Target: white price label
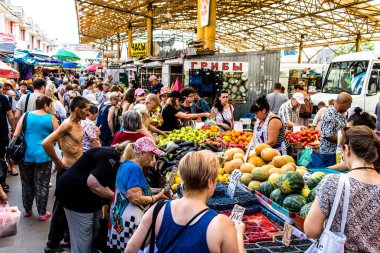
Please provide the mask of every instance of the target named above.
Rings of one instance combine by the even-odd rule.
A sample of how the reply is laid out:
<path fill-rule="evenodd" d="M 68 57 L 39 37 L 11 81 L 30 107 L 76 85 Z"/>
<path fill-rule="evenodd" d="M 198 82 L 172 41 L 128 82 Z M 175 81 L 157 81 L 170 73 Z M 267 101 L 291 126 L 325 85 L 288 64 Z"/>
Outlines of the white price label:
<path fill-rule="evenodd" d="M 291 241 L 292 231 L 292 227 L 287 221 L 284 226 L 283 236 L 282 238 L 282 242 L 287 246 L 289 246 Z"/>
<path fill-rule="evenodd" d="M 235 205 L 230 216 L 230 219 L 233 220 L 242 221 L 243 216 L 245 211 L 245 208 L 240 206 L 236 204 Z"/>
<path fill-rule="evenodd" d="M 234 196 L 234 195 L 236 188 L 238 182 L 242 174 L 239 170 L 235 169 L 230 176 L 230 182 L 228 186 L 227 193 L 227 195 L 231 197 L 232 199 Z"/>
<path fill-rule="evenodd" d="M 293 133 L 301 132 L 301 126 L 293 126 Z"/>

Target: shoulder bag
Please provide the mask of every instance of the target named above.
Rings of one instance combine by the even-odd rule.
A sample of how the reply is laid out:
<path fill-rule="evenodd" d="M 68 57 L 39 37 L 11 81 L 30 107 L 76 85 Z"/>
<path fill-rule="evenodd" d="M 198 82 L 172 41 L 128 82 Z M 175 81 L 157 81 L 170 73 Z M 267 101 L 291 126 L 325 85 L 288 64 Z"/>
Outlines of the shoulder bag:
<path fill-rule="evenodd" d="M 140 247 L 140 251 L 137 253 L 155 253 L 159 251 L 155 245 L 156 238 L 155 237 L 155 228 L 157 217 L 159 212 L 162 208 L 165 205 L 166 201 L 160 200 L 159 201 L 155 207 L 153 212 L 152 223 L 150 228 L 147 233 L 147 234 L 144 239 L 142 246 Z M 160 252 L 166 252 L 166 251 L 185 231 L 192 222 L 203 213 L 209 210 L 209 208 L 205 208 L 194 216 L 171 240 L 163 249 L 160 249 Z M 144 248 L 146 242 L 149 235 L 150 233 L 150 241 L 149 245 Z"/>
<path fill-rule="evenodd" d="M 27 147 L 26 148 L 25 132 L 27 124 L 27 120 L 28 114 L 30 112 L 26 112 L 24 117 L 22 125 L 22 129 L 20 135 L 16 138 L 12 140 L 11 141 L 8 147 L 7 152 L 10 157 L 11 158 L 18 161 L 21 161 L 24 157 L 25 152 Z"/>
<path fill-rule="evenodd" d="M 325 228 L 322 234 L 319 239 L 310 246 L 305 253 L 343 253 L 346 240 L 346 236 L 344 235 L 344 231 L 346 223 L 348 208 L 349 204 L 350 190 L 350 184 L 348 175 L 340 174 L 339 184 L 337 190 L 331 211 Z M 342 216 L 341 227 L 340 232 L 332 232 L 330 229 L 334 219 L 343 190 L 344 186 L 344 198 Z"/>
<path fill-rule="evenodd" d="M 230 104 L 229 106 L 231 113 L 232 118 L 231 116 L 231 122 L 228 121 L 224 118 L 223 111 L 220 113 L 222 117 L 223 122 L 222 123 L 226 124 L 230 127 L 232 126 L 233 114 L 232 107 Z M 226 128 L 225 130 L 227 130 Z"/>

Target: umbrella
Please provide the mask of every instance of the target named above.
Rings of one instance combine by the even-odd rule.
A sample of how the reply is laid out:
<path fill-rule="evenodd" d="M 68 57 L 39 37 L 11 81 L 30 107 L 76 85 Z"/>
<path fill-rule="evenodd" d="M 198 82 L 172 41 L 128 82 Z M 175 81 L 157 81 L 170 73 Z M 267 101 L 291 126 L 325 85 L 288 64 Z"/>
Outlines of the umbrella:
<path fill-rule="evenodd" d="M 86 68 L 85 70 L 90 72 L 94 72 L 98 69 L 101 68 L 101 69 L 105 67 L 101 64 L 94 64 L 92 65 L 91 65 L 87 67 Z"/>
<path fill-rule="evenodd" d="M 62 65 L 62 68 L 67 69 L 71 69 L 80 68 L 78 65 L 72 62 L 64 61 Z"/>
<path fill-rule="evenodd" d="M 75 54 L 67 50 L 62 49 L 58 51 L 54 56 L 61 60 L 66 61 L 70 60 L 72 61 L 76 61 L 81 59 Z"/>
<path fill-rule="evenodd" d="M 1 61 L 0 62 L 0 77 L 7 78 L 19 78 L 19 72 L 15 70 L 11 67 Z"/>

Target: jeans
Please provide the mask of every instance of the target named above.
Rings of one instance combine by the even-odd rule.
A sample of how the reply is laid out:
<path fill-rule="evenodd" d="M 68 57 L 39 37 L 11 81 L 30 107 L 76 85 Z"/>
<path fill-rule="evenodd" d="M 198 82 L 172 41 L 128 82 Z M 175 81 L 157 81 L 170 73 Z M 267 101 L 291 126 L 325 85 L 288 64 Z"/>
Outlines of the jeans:
<path fill-rule="evenodd" d="M 55 198 L 51 220 L 51 222 L 48 237 L 48 241 L 46 245 L 47 247 L 51 249 L 55 249 L 59 247 L 60 246 L 60 242 L 64 239 L 65 233 L 66 231 L 69 236 L 69 229 L 64 209 L 61 203 L 56 199 Z M 57 174 L 56 179 L 57 184 L 61 175 L 67 171 L 67 168 L 62 168 Z"/>

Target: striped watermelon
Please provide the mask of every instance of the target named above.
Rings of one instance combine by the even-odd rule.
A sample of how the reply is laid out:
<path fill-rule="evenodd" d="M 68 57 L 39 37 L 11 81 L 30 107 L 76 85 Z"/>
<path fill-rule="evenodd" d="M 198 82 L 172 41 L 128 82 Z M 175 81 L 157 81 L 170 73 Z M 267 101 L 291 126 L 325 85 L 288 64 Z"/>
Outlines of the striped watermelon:
<path fill-rule="evenodd" d="M 313 189 L 312 189 L 307 197 L 307 201 L 308 203 L 313 202 L 316 196 L 316 192 L 315 188 Z"/>
<path fill-rule="evenodd" d="M 305 205 L 306 205 L 306 198 L 300 195 L 297 194 L 293 194 L 288 196 L 284 199 L 283 204 L 282 206 L 286 209 L 291 212 L 299 212 L 301 208 Z"/>
<path fill-rule="evenodd" d="M 285 199 L 287 195 L 281 192 L 282 191 L 278 188 L 274 190 L 270 195 L 270 199 L 276 203 L 280 205 L 284 204 L 283 203 L 284 198 Z"/>
<path fill-rule="evenodd" d="M 267 181 L 262 183 L 261 183 L 259 187 L 259 190 L 258 191 L 267 197 L 270 197 L 271 192 L 275 190 L 277 187 L 276 185 Z"/>
<path fill-rule="evenodd" d="M 303 206 L 300 210 L 300 216 L 305 219 L 307 216 L 311 208 L 312 204 L 313 203 L 307 203 L 307 204 Z"/>
<path fill-rule="evenodd" d="M 294 171 L 290 171 L 283 173 L 280 177 L 278 182 L 278 186 L 284 194 L 296 194 L 301 193 L 301 192 L 305 185 L 303 177 L 298 173 Z"/>
<path fill-rule="evenodd" d="M 316 187 L 323 178 L 325 175 L 326 177 L 326 173 L 320 172 L 316 172 L 312 174 L 307 180 L 307 184 L 310 190 L 311 189 L 312 189 Z"/>

